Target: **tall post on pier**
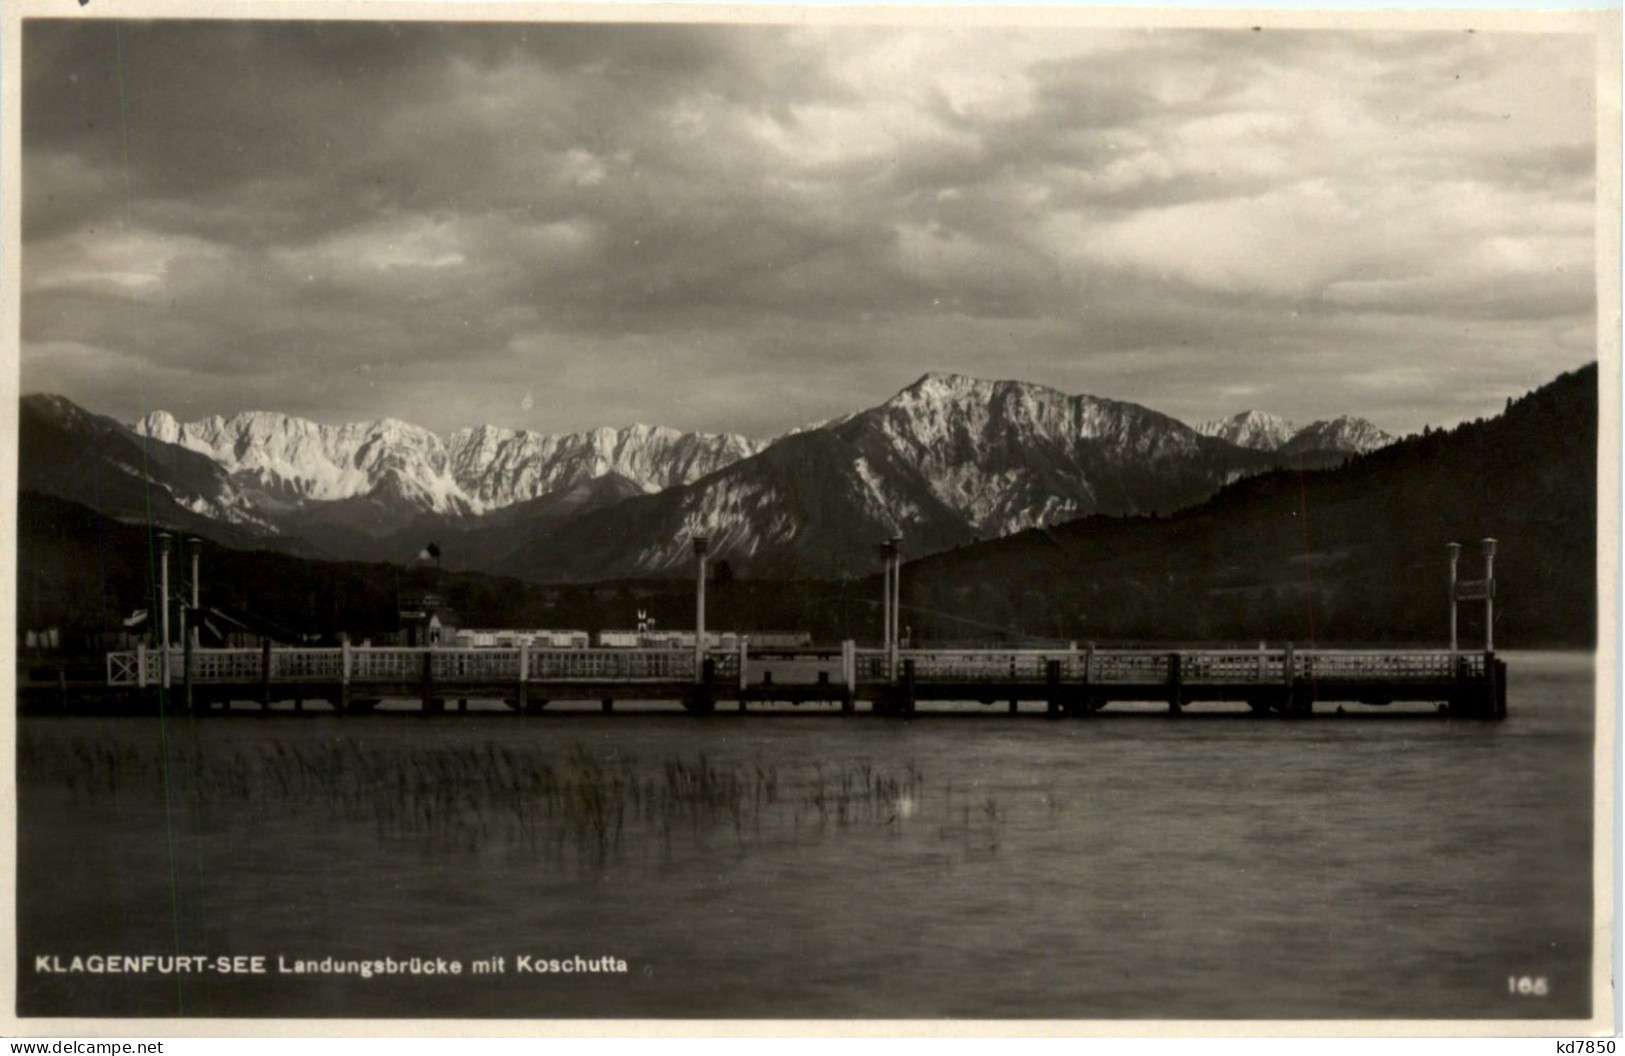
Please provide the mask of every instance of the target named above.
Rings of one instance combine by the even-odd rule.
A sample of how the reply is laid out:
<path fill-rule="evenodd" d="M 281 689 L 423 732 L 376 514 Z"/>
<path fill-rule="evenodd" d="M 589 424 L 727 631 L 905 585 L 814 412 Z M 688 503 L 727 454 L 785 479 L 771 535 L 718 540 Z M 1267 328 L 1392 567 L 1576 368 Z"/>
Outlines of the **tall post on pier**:
<path fill-rule="evenodd" d="M 1297 692 L 1295 645 L 1291 640 L 1285 643 L 1283 660 L 1284 692 L 1285 693 L 1283 711 L 1289 714 L 1296 712 L 1298 707 Z"/>
<path fill-rule="evenodd" d="M 854 712 L 856 684 L 856 661 L 855 657 L 856 643 L 849 639 L 842 642 L 842 677 L 843 687 L 841 704 L 842 714 L 849 714 Z"/>
<path fill-rule="evenodd" d="M 183 668 L 184 708 L 190 714 L 194 706 L 193 683 L 193 667 L 194 661 L 193 638 L 188 631 L 187 610 L 183 607 L 180 613 L 180 627 L 183 646 Z"/>
<path fill-rule="evenodd" d="M 890 656 L 890 644 L 896 633 L 897 615 L 894 602 L 895 564 L 895 544 L 888 541 L 884 549 L 885 573 L 885 595 L 884 599 L 885 625 L 882 647 Z"/>
<path fill-rule="evenodd" d="M 1461 550 L 1460 544 L 1453 542 L 1447 544 L 1449 567 L 1450 632 L 1449 636 L 1450 650 L 1452 656 L 1458 651 L 1458 605 L 1457 592 L 1459 559 Z"/>
<path fill-rule="evenodd" d="M 696 628 L 695 634 L 694 677 L 697 682 L 702 680 L 705 651 L 705 603 L 706 567 L 709 544 L 708 537 L 701 535 L 692 536 L 692 547 L 697 563 Z"/>
<path fill-rule="evenodd" d="M 892 567 L 890 542 L 884 542 L 878 545 L 878 554 L 883 564 L 882 625 L 881 647 L 886 650 L 891 637 L 892 615 L 891 611 L 892 591 Z"/>
<path fill-rule="evenodd" d="M 1481 543 L 1485 564 L 1484 600 L 1485 604 L 1485 651 L 1492 656 L 1495 652 L 1493 635 L 1494 617 L 1493 601 L 1494 597 L 1494 578 L 1493 565 L 1498 541 L 1493 538 L 1484 538 Z"/>
<path fill-rule="evenodd" d="M 902 562 L 901 557 L 902 536 L 891 537 L 890 546 L 893 567 L 891 607 L 892 616 L 891 625 L 891 636 L 888 644 L 889 664 L 893 679 L 895 680 L 898 662 L 899 640 L 901 635 L 900 602 L 901 593 L 900 586 Z"/>
<path fill-rule="evenodd" d="M 166 690 L 171 686 L 170 659 L 170 627 L 169 556 L 171 537 L 169 532 L 159 532 L 158 537 L 160 555 L 160 578 L 158 603 L 160 618 L 160 660 L 161 686 Z"/>

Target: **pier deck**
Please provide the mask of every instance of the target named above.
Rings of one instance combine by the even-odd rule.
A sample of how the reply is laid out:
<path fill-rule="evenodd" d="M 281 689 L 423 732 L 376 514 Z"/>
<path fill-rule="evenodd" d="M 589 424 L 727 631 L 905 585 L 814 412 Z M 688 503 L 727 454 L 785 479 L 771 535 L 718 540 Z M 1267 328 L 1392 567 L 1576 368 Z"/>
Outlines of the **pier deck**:
<path fill-rule="evenodd" d="M 762 703 L 833 704 L 850 714 L 860 702 L 876 713 L 910 715 L 924 702 L 969 701 L 1015 708 L 1019 702 L 1041 701 L 1051 715 L 1088 716 L 1115 702 L 1159 702 L 1175 713 L 1192 702 L 1242 702 L 1260 714 L 1310 715 L 1317 704 L 1435 702 L 1451 715 L 1498 719 L 1505 716 L 1506 664 L 1491 653 L 1437 650 L 1219 649 L 881 650 L 844 643 L 838 648 L 752 654 L 747 649 L 708 652 L 702 660 L 687 650 L 352 647 L 170 650 L 167 667 L 161 650 L 108 653 L 106 687 L 132 706 L 155 699 L 167 683 L 166 700 L 204 710 L 234 702 L 323 701 L 346 714 L 369 711 L 384 699 L 418 700 L 425 712 L 445 710 L 447 701 L 500 700 L 518 712 L 536 712 L 552 701 L 597 700 L 608 711 L 615 701 L 672 701 L 695 713 Z"/>

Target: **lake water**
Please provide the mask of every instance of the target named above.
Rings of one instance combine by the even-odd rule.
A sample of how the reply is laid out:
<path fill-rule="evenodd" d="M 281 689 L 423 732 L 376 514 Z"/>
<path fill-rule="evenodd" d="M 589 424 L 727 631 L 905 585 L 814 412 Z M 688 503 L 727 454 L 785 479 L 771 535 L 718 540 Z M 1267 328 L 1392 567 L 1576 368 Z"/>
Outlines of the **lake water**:
<path fill-rule="evenodd" d="M 1143 714 L 1060 721 L 987 709 L 962 717 L 596 715 L 506 715 L 19 719 L 19 1011 L 21 1015 L 204 1016 L 1208 1018 L 1583 1017 L 1590 1013 L 1592 657 L 1572 654 L 1510 654 L 1509 720 L 1499 723 L 1363 713 L 1301 721 Z M 267 974 L 54 974 L 35 970 L 35 957 L 174 954 L 264 957 Z M 462 975 L 287 974 L 279 965 L 326 959 L 461 961 Z M 577 958 L 616 972 L 528 973 L 518 965 Z M 1544 977 L 1546 996 L 1509 994 L 1508 976 Z"/>

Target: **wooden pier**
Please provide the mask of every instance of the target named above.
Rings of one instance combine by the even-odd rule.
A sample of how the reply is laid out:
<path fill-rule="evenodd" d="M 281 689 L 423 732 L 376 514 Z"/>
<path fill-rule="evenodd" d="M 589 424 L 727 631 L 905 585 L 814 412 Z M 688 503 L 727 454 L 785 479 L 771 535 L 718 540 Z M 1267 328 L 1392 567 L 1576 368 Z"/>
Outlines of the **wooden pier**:
<path fill-rule="evenodd" d="M 849 641 L 833 648 L 751 654 L 746 642 L 738 650 L 699 652 L 673 649 L 417 648 L 374 647 L 169 650 L 142 649 L 107 654 L 107 696 L 133 709 L 165 705 L 203 712 L 247 701 L 268 710 L 273 702 L 322 702 L 343 714 L 366 713 L 385 700 L 415 700 L 427 714 L 475 700 L 499 700 L 518 713 L 536 713 L 555 701 L 598 701 L 606 712 L 618 701 L 670 701 L 697 715 L 731 705 L 742 711 L 761 703 L 824 704 L 850 715 L 862 704 L 872 713 L 905 716 L 932 702 L 978 702 L 1016 710 L 1021 702 L 1040 702 L 1051 716 L 1090 716 L 1117 702 L 1155 702 L 1174 714 L 1197 702 L 1237 702 L 1262 715 L 1307 716 L 1322 704 L 1436 703 L 1448 715 L 1499 720 L 1506 715 L 1506 664 L 1492 653 L 1441 650 L 1215 649 L 1154 649 L 946 650 L 861 648 Z M 799 676 L 788 680 L 780 672 L 788 666 Z"/>

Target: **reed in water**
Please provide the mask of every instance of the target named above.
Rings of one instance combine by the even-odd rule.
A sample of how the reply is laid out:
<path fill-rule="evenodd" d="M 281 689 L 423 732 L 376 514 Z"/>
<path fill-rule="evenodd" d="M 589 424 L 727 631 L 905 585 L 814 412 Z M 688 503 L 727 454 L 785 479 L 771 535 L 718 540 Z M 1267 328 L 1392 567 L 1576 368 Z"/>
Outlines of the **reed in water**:
<path fill-rule="evenodd" d="M 708 844 L 720 835 L 743 842 L 767 831 L 780 839 L 786 822 L 797 838 L 813 838 L 827 829 L 890 825 L 912 814 L 925 786 L 924 774 L 911 762 L 895 773 L 864 762 L 830 765 L 814 761 L 785 775 L 776 764 L 719 765 L 703 755 L 668 757 L 650 765 L 631 755 L 593 753 L 577 743 L 560 758 L 489 741 L 476 745 L 370 745 L 360 740 L 242 742 L 226 745 L 176 738 L 165 745 L 111 745 L 91 737 L 23 742 L 19 748 L 20 773 L 59 787 L 78 805 L 142 791 L 163 792 L 171 809 L 191 809 L 240 822 L 257 818 L 362 824 L 382 841 L 416 841 L 436 850 L 490 850 L 599 865 L 627 853 L 675 853 L 679 840 Z"/>

